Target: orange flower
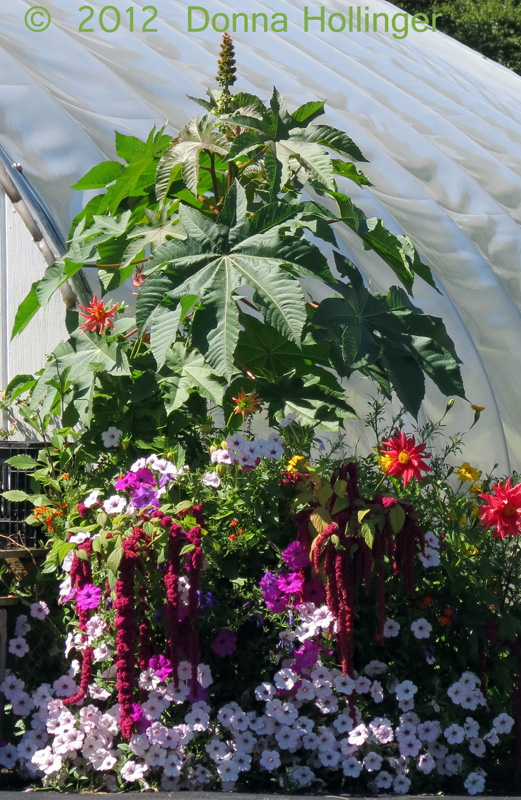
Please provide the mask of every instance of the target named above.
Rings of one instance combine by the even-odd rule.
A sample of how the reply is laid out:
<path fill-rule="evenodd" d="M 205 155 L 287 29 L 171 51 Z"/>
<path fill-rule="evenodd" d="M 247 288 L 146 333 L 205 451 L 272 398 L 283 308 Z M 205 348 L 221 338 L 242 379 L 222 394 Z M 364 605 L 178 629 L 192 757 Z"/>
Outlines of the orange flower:
<path fill-rule="evenodd" d="M 242 534 L 244 533 L 244 529 L 242 528 L 238 528 L 238 534 Z"/>
<path fill-rule="evenodd" d="M 99 334 L 103 333 L 105 327 L 114 328 L 112 321 L 117 309 L 117 304 L 110 309 L 106 309 L 103 299 L 98 301 L 95 294 L 89 306 L 79 306 L 85 313 L 79 312 L 87 321 L 80 326 L 81 330 L 95 331 L 99 328 Z"/>
<path fill-rule="evenodd" d="M 233 534 L 230 534 L 228 538 L 231 540 L 235 540 L 237 537 L 235 533 L 231 533 Z"/>
<path fill-rule="evenodd" d="M 62 480 L 64 480 L 65 481 L 70 479 L 70 475 L 67 473 L 66 473 L 62 475 Z"/>
<path fill-rule="evenodd" d="M 238 525 L 238 521 L 236 519 L 232 519 L 230 522 L 230 526 L 234 527 Z"/>
<path fill-rule="evenodd" d="M 410 480 L 415 476 L 419 481 L 423 480 L 420 471 L 431 471 L 431 468 L 421 459 L 431 457 L 423 452 L 427 444 L 416 445 L 414 436 L 408 437 L 402 431 L 388 440 L 382 442 L 383 445 L 390 449 L 386 451 L 381 450 L 381 457 L 390 456 L 391 462 L 384 474 L 403 478 L 404 489 Z"/>
<path fill-rule="evenodd" d="M 450 626 L 452 623 L 451 617 L 447 616 L 441 616 L 439 620 L 440 624 L 446 626 Z"/>
<path fill-rule="evenodd" d="M 233 397 L 232 400 L 236 403 L 235 414 L 241 414 L 244 420 L 249 413 L 255 413 L 258 409 L 260 399 L 255 392 L 248 394 L 247 395 L 242 387 L 237 397 Z"/>
<path fill-rule="evenodd" d="M 433 599 L 429 596 L 427 596 L 423 598 L 419 604 L 419 607 L 422 609 L 431 605 L 432 605 Z"/>

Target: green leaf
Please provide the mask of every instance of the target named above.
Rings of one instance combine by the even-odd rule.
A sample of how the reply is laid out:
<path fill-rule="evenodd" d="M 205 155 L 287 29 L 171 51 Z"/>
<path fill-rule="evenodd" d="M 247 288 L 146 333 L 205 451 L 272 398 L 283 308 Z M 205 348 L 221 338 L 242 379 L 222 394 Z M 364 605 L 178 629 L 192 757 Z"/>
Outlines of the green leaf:
<path fill-rule="evenodd" d="M 372 184 L 365 174 L 353 164 L 348 162 L 333 159 L 332 162 L 334 174 L 347 178 L 360 186 L 371 186 Z"/>
<path fill-rule="evenodd" d="M 105 563 L 109 570 L 116 576 L 117 576 L 122 558 L 124 553 L 122 546 L 117 546 L 109 555 Z"/>
<path fill-rule="evenodd" d="M 2 492 L 0 496 L 1 496 L 7 500 L 13 502 L 21 502 L 25 501 L 29 499 L 29 495 L 25 492 L 20 490 L 7 490 L 9 491 Z"/>
<path fill-rule="evenodd" d="M 199 169 L 199 157 L 201 152 L 205 151 L 225 157 L 229 150 L 230 146 L 225 136 L 218 131 L 212 130 L 216 125 L 216 119 L 211 116 L 205 116 L 199 121 L 198 117 L 193 118 L 182 130 L 177 138 L 168 149 L 160 160 L 157 171 L 156 184 L 156 195 L 159 201 L 163 202 L 171 184 L 173 168 L 181 163 L 181 173 L 186 186 L 196 197 L 198 193 Z"/>
<path fill-rule="evenodd" d="M 38 296 L 38 292 L 39 280 L 33 283 L 29 292 L 18 308 L 16 313 L 11 337 L 11 341 L 20 333 L 23 331 L 40 308 L 40 304 Z"/>
<path fill-rule="evenodd" d="M 181 206 L 180 219 L 188 238 L 184 241 L 172 241 L 159 248 L 149 262 L 148 269 L 152 270 L 159 264 L 168 262 L 168 267 L 160 278 L 145 281 L 138 296 L 136 317 L 140 326 L 148 323 L 157 305 L 161 304 L 165 296 L 175 301 L 187 295 L 197 296 L 200 307 L 195 315 L 194 333 L 199 348 L 215 371 L 229 379 L 235 369 L 233 358 L 238 336 L 237 304 L 240 300 L 240 287 L 250 286 L 267 322 L 298 345 L 306 317 L 304 298 L 299 282 L 291 275 L 307 270 L 316 272 L 322 269 L 324 258 L 315 246 L 299 237 L 281 237 L 276 226 L 260 234 L 252 234 L 249 221 L 243 216 L 244 190 L 238 184 L 233 193 L 237 210 L 231 227 L 209 219 L 195 209 Z"/>
<path fill-rule="evenodd" d="M 425 382 L 422 370 L 415 358 L 404 353 L 403 347 L 394 347 L 388 344 L 382 356 L 382 363 L 388 371 L 394 390 L 404 407 L 417 418 L 421 403 L 425 395 Z"/>
<path fill-rule="evenodd" d="M 128 162 L 135 158 L 137 154 L 144 152 L 145 146 L 145 142 L 136 137 L 122 134 L 116 131 L 115 135 L 116 151 L 118 156 Z"/>
<path fill-rule="evenodd" d="M 37 461 L 30 456 L 25 454 L 20 454 L 7 459 L 6 463 L 15 468 L 19 470 L 27 470 L 35 468 L 39 466 Z"/>
<path fill-rule="evenodd" d="M 390 522 L 394 533 L 398 533 L 403 527 L 406 517 L 405 511 L 399 503 L 396 503 L 390 510 L 388 513 Z"/>
<path fill-rule="evenodd" d="M 193 391 L 218 405 L 222 405 L 223 395 L 223 388 L 211 369 L 202 356 L 195 351 L 186 349 L 181 342 L 176 342 L 168 353 L 164 370 L 165 376 L 160 375 L 159 379 L 165 394 L 165 404 L 168 415 L 180 407 L 186 402 Z"/>
<path fill-rule="evenodd" d="M 86 190 L 104 188 L 117 178 L 123 167 L 121 163 L 113 161 L 105 161 L 95 166 L 75 184 L 72 188 L 78 190 Z"/>
<path fill-rule="evenodd" d="M 155 311 L 151 325 L 150 338 L 150 347 L 157 364 L 157 369 L 160 370 L 165 362 L 166 357 L 169 349 L 176 337 L 180 322 L 182 307 L 179 305 L 174 308 L 166 306 L 159 306 Z"/>
<path fill-rule="evenodd" d="M 301 106 L 291 113 L 291 117 L 298 123 L 308 123 L 318 116 L 322 115 L 324 112 L 325 101 L 309 101 Z"/>
<path fill-rule="evenodd" d="M 374 523 L 367 522 L 363 522 L 361 526 L 361 535 L 368 547 L 372 549 L 374 541 Z"/>
<path fill-rule="evenodd" d="M 346 156 L 353 161 L 367 161 L 357 146 L 349 136 L 343 132 L 337 129 L 327 125 L 312 125 L 302 130 L 292 131 L 292 138 L 298 140 L 315 143 L 328 147 L 336 152 Z"/>

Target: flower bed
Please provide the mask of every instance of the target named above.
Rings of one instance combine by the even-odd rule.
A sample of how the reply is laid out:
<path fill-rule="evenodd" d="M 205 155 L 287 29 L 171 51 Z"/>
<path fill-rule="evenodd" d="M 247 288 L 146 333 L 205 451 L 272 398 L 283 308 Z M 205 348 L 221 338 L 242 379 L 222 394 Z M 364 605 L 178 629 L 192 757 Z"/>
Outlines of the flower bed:
<path fill-rule="evenodd" d="M 102 438 L 107 448 L 84 483 L 64 525 L 68 541 L 56 537 L 36 591 L 48 599 L 33 600 L 17 619 L 9 643 L 10 669 L 2 685 L 11 735 L 0 753 L 1 764 L 49 787 L 103 789 L 134 787 L 237 789 L 424 792 L 458 788 L 474 795 L 484 790 L 487 771 L 495 781 L 507 763 L 515 767 L 514 719 L 519 719 L 519 609 L 514 579 L 519 569 L 518 536 L 519 487 L 497 483 L 487 495 L 488 477 L 478 486 L 479 473 L 464 463 L 452 484 L 446 460 L 431 458 L 404 432 L 382 441 L 374 458 L 336 463 L 324 458 L 312 466 L 300 452 L 303 430 L 292 420 L 263 440 L 236 432 L 222 440 L 208 433 L 207 463 L 198 469 L 154 453 L 120 469 L 126 458 L 117 428 Z M 42 683 L 39 647 L 51 637 L 59 649 L 60 629 L 65 640 L 65 662 L 49 664 Z M 48 597 L 52 582 L 57 586 L 57 604 Z"/>

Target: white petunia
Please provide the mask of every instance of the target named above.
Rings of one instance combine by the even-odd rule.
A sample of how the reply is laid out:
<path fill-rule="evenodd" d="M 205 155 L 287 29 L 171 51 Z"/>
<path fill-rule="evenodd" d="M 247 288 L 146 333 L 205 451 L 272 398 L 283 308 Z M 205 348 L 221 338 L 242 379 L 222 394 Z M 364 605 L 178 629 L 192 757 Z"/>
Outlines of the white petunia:
<path fill-rule="evenodd" d="M 362 770 L 362 762 L 358 761 L 354 756 L 351 756 L 342 762 L 342 768 L 344 776 L 348 777 L 357 778 L 360 774 Z"/>
<path fill-rule="evenodd" d="M 132 760 L 128 760 L 122 767 L 120 773 L 122 779 L 127 782 L 134 782 L 143 779 L 149 768 L 147 764 L 141 764 Z"/>
<path fill-rule="evenodd" d="M 419 755 L 417 762 L 417 767 L 419 771 L 425 774 L 429 774 L 435 769 L 436 763 L 433 757 L 430 753 Z"/>
<path fill-rule="evenodd" d="M 103 502 L 103 507 L 104 511 L 108 514 L 117 514 L 121 513 L 125 509 L 127 502 L 124 498 L 117 495 L 114 495 L 109 498 Z"/>
<path fill-rule="evenodd" d="M 465 735 L 465 730 L 459 724 L 453 723 L 444 730 L 444 735 L 447 740 L 449 744 L 460 744 L 464 741 Z"/>
<path fill-rule="evenodd" d="M 368 772 L 379 771 L 381 768 L 383 761 L 383 759 L 381 755 L 375 752 L 371 751 L 363 758 L 363 764 L 365 768 Z"/>
<path fill-rule="evenodd" d="M 438 537 L 434 533 L 433 531 L 427 531 L 425 534 L 425 541 L 428 546 L 432 548 L 439 549 L 440 545 L 440 541 Z"/>
<path fill-rule="evenodd" d="M 421 618 L 416 620 L 411 624 L 410 628 L 416 639 L 422 639 L 429 638 L 430 634 L 432 631 L 432 626 L 425 618 Z"/>
<path fill-rule="evenodd" d="M 396 621 L 391 619 L 387 619 L 384 624 L 384 628 L 383 632 L 385 638 L 393 638 L 399 635 L 400 628 L 400 624 Z"/>
<path fill-rule="evenodd" d="M 50 613 L 50 609 L 45 601 L 41 601 L 30 604 L 30 615 L 34 618 L 41 621 Z"/>
<path fill-rule="evenodd" d="M 376 777 L 375 780 L 375 785 L 380 789 L 386 789 L 390 788 L 393 782 L 393 778 L 391 774 L 387 771 L 382 770 Z"/>
<path fill-rule="evenodd" d="M 418 556 L 424 568 L 436 567 L 440 565 L 440 555 L 439 550 L 426 546 L 424 553 L 419 552 Z"/>
<path fill-rule="evenodd" d="M 123 432 L 119 429 L 111 425 L 106 431 L 102 432 L 101 437 L 105 448 L 114 447 L 118 447 Z"/>
<path fill-rule="evenodd" d="M 486 747 L 485 744 L 481 738 L 472 738 L 469 742 L 469 748 L 470 752 L 478 757 L 483 757 L 486 751 Z"/>
<path fill-rule="evenodd" d="M 484 777 L 475 772 L 471 772 L 467 777 L 464 783 L 464 786 L 469 794 L 473 795 L 482 793 L 485 787 L 485 782 Z"/>
<path fill-rule="evenodd" d="M 514 723 L 514 719 L 506 713 L 502 713 L 493 720 L 493 729 L 499 734 L 509 734 L 513 727 Z"/>
<path fill-rule="evenodd" d="M 29 646 L 26 640 L 22 637 L 16 637 L 9 640 L 8 652 L 20 658 L 27 654 L 29 651 Z"/>
<path fill-rule="evenodd" d="M 87 497 L 83 502 L 83 505 L 88 508 L 93 506 L 98 503 L 98 499 L 101 492 L 100 490 L 93 490 Z"/>
<path fill-rule="evenodd" d="M 202 479 L 203 485 L 208 487 L 215 488 L 219 488 L 221 481 L 219 476 L 216 471 L 210 472 L 206 471 Z"/>
<path fill-rule="evenodd" d="M 8 769 L 12 769 L 16 763 L 18 759 L 19 755 L 16 746 L 7 744 L 0 748 L 0 765 Z M 50 747 L 45 749 L 50 751 Z"/>
<path fill-rule="evenodd" d="M 399 794 L 407 794 L 409 790 L 411 783 L 410 779 L 403 775 L 397 775 L 393 781 L 393 792 Z"/>
<path fill-rule="evenodd" d="M 290 690 L 294 687 L 297 682 L 297 676 L 292 670 L 288 668 L 284 668 L 275 674 L 274 678 L 275 686 L 279 689 L 286 690 Z"/>
<path fill-rule="evenodd" d="M 406 680 L 396 685 L 394 689 L 395 694 L 398 701 L 411 700 L 419 689 L 416 686 L 411 680 Z"/>

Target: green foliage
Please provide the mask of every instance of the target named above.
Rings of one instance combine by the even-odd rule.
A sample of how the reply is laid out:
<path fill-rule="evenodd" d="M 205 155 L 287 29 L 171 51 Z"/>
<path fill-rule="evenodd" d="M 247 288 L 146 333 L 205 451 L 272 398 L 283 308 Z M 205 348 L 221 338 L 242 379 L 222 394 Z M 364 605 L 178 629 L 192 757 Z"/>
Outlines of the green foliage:
<path fill-rule="evenodd" d="M 78 327 L 84 318 L 69 319 L 70 339 L 58 346 L 33 384 L 23 384 L 30 394 L 27 418 L 37 415 L 44 428 L 54 414 L 69 428 L 81 422 L 94 440 L 111 424 L 119 425 L 128 437 L 139 438 L 152 423 L 163 436 L 189 429 L 191 416 L 206 415 L 205 400 L 230 411 L 231 398 L 244 384 L 267 405 L 270 421 L 294 410 L 301 422 L 334 430 L 353 412 L 345 398 L 345 381 L 357 370 L 375 381 L 388 398 L 394 390 L 410 412 L 416 415 L 425 391 L 425 373 L 446 394 L 464 396 L 457 356 L 441 320 L 425 315 L 408 301 L 416 275 L 435 286 L 430 270 L 421 261 L 408 238 L 391 234 L 379 219 L 369 219 L 337 185 L 337 179 L 366 186 L 368 180 L 354 163 L 366 160 L 346 133 L 315 121 L 323 112 L 323 102 L 309 101 L 291 113 L 275 88 L 268 104 L 249 94 L 230 95 L 226 86 L 226 103 L 221 92 L 209 91 L 209 100 L 198 101 L 208 113 L 190 120 L 174 141 L 154 128 L 146 142 L 116 133 L 117 161 L 101 163 L 80 180 L 76 187 L 103 189 L 73 221 L 67 252 L 33 287 L 17 313 L 14 334 L 19 333 L 61 285 L 85 266 L 97 270 L 103 296 L 116 291 L 131 275 L 137 288 L 136 319 L 128 316 L 101 324 L 90 312 L 88 333 Z M 385 298 L 366 289 L 360 271 L 340 253 L 335 233 L 344 225 L 359 236 L 364 246 L 389 266 L 406 291 L 394 286 Z M 8 386 L 8 396 L 16 400 L 22 390 L 19 380 Z M 329 296 L 317 304 L 313 287 L 319 283 Z M 312 189 L 318 200 L 309 200 L 303 190 Z M 101 316 L 110 310 L 97 306 Z"/>
<path fill-rule="evenodd" d="M 452 0 L 448 2 L 441 0 L 400 0 L 398 5 L 411 14 L 423 12 L 430 16 L 434 13 L 442 14 L 435 23 L 438 29 L 460 41 L 464 44 L 520 74 L 521 74 L 521 0 Z"/>

